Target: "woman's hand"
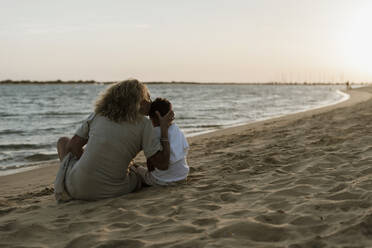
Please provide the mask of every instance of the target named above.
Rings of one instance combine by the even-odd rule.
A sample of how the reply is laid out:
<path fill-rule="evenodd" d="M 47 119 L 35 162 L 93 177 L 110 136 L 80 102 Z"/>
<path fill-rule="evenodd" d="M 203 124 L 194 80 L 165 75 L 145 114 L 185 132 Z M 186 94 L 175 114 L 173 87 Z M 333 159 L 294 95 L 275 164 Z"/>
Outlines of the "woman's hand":
<path fill-rule="evenodd" d="M 154 112 L 157 114 L 159 121 L 160 127 L 162 128 L 166 128 L 166 129 L 171 125 L 173 120 L 175 119 L 174 117 L 174 113 L 172 109 L 168 112 L 168 113 L 163 116 L 162 117 L 158 111 Z"/>
<path fill-rule="evenodd" d="M 149 172 L 154 171 L 155 170 L 155 166 L 151 163 L 151 160 L 147 160 L 147 168 Z"/>
<path fill-rule="evenodd" d="M 83 147 L 87 144 L 88 140 L 81 137 L 75 134 L 69 142 L 67 146 L 68 147 L 68 151 L 70 152 L 78 159 L 81 157 L 84 151 Z"/>

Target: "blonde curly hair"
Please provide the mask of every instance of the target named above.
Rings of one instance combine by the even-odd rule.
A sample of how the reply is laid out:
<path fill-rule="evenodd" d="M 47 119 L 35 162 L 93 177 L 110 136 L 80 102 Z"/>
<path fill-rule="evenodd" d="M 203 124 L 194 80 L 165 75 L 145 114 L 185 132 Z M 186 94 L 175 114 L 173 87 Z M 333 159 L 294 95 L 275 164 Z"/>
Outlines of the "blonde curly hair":
<path fill-rule="evenodd" d="M 149 93 L 146 86 L 135 79 L 130 79 L 116 83 L 108 88 L 102 93 L 100 95 L 95 104 L 95 113 L 106 117 L 109 119 L 118 123 L 126 121 L 131 122 L 135 122 L 139 120 L 140 116 L 144 116 L 139 112 L 141 102 L 148 97 Z"/>

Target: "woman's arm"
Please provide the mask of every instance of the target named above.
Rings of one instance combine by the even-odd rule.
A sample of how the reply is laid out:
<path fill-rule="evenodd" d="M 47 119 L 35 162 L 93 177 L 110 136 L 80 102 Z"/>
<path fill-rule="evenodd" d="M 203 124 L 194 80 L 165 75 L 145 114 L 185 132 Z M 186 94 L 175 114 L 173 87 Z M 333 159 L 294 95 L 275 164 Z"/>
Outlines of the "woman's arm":
<path fill-rule="evenodd" d="M 83 147 L 87 144 L 88 140 L 77 135 L 74 135 L 69 142 L 67 146 L 68 152 L 71 152 L 75 157 L 79 159 L 82 155 L 84 151 Z"/>
<path fill-rule="evenodd" d="M 159 119 L 161 132 L 161 136 L 160 141 L 162 145 L 163 149 L 162 151 L 159 151 L 154 155 L 149 158 L 148 157 L 147 163 L 148 169 L 151 171 L 155 169 L 156 168 L 160 170 L 167 170 L 169 166 L 170 152 L 170 146 L 168 138 L 168 129 L 174 118 L 174 113 L 171 109 L 167 114 L 162 117 L 161 116 L 158 111 L 156 113 Z"/>

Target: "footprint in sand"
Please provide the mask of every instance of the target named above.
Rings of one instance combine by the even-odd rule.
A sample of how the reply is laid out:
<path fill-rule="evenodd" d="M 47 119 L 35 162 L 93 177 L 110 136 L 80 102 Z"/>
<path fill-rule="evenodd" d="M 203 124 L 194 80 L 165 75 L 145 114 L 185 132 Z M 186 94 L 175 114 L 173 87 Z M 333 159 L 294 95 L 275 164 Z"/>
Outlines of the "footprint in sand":
<path fill-rule="evenodd" d="M 218 223 L 218 219 L 216 218 L 202 218 L 198 219 L 192 222 L 192 224 L 200 226 L 203 226 L 214 225 Z"/>
<path fill-rule="evenodd" d="M 258 242 L 272 242 L 270 243 L 284 241 L 290 238 L 291 234 L 288 228 L 284 227 L 278 227 L 259 223 L 251 222 L 235 222 L 228 224 L 223 227 L 218 229 L 210 235 L 214 238 L 243 238 Z"/>

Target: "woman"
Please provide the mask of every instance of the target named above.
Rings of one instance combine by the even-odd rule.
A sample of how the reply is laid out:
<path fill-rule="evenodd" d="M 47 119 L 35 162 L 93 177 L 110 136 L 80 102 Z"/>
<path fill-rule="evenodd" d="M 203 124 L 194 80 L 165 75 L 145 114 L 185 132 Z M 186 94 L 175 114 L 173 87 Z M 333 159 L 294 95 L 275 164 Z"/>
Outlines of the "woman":
<path fill-rule="evenodd" d="M 58 140 L 57 145 L 58 154 L 61 164 L 55 183 L 55 193 L 57 201 L 62 201 L 71 199 L 94 200 L 122 195 L 139 189 L 141 185 L 141 180 L 134 169 L 129 169 L 130 162 L 142 149 L 148 161 L 159 169 L 167 169 L 169 161 L 168 127 L 174 118 L 172 110 L 163 117 L 159 114 L 161 129 L 161 140 L 154 138 L 151 121 L 147 118 L 151 103 L 150 95 L 146 86 L 136 80 L 128 80 L 111 85 L 100 97 L 95 104 L 95 111 L 83 123 L 72 138 L 63 137 Z"/>

